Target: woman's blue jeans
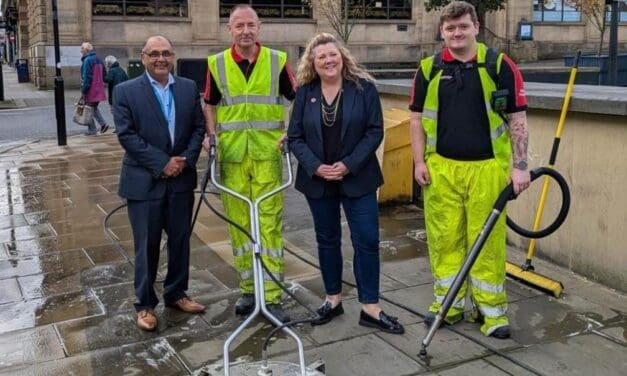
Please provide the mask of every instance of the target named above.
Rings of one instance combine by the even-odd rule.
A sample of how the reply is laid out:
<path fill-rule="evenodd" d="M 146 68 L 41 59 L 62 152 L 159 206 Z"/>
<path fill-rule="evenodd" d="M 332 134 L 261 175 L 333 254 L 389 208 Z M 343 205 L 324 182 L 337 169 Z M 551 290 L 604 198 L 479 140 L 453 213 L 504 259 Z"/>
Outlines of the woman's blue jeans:
<path fill-rule="evenodd" d="M 336 295 L 342 292 L 342 281 L 343 259 L 341 249 L 341 238 L 342 240 L 340 205 L 343 207 L 349 227 L 354 251 L 353 267 L 357 286 L 359 302 L 363 304 L 373 304 L 379 301 L 379 276 L 380 270 L 379 247 L 379 232 L 378 209 L 375 192 L 360 197 L 354 198 L 344 196 L 324 197 L 317 199 L 306 197 L 312 213 L 318 246 L 319 261 L 325 289 L 328 295 Z"/>

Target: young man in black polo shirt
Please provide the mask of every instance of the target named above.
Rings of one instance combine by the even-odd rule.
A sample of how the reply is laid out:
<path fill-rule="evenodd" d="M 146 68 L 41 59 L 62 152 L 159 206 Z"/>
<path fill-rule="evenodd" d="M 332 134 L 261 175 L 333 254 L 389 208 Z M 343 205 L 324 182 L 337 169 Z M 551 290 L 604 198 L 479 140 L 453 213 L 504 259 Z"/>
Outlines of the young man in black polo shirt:
<path fill-rule="evenodd" d="M 517 67 L 508 57 L 490 50 L 484 45 L 476 41 L 479 25 L 474 7 L 465 1 L 455 1 L 443 8 L 440 20 L 440 31 L 446 45 L 440 53 L 423 60 L 415 76 L 410 99 L 411 131 L 415 178 L 424 190 L 425 216 L 431 266 L 434 279 L 434 300 L 429 309 L 432 314 L 437 312 L 461 265 L 470 246 L 480 231 L 496 199 L 509 180 L 513 181 L 515 193 L 519 193 L 528 187 L 530 179 L 527 163 L 528 136 L 526 114 L 526 103 L 522 77 Z M 499 338 L 510 337 L 505 288 L 506 223 L 504 213 L 499 219 L 471 271 L 469 279 L 473 304 L 478 310 L 483 334 Z M 462 320 L 467 284 L 463 285 L 445 319 L 445 323 L 452 324 Z M 430 326 L 435 318 L 429 315 L 424 322 Z"/>

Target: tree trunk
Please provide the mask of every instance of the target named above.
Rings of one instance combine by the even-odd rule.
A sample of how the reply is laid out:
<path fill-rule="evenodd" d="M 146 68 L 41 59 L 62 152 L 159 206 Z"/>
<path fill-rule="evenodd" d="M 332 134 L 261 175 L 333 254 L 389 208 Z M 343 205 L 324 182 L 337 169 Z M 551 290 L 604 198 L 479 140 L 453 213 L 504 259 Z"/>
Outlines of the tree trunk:
<path fill-rule="evenodd" d="M 477 40 L 481 42 L 486 42 L 486 33 L 485 16 L 485 12 L 481 11 L 480 13 L 478 10 L 477 14 L 478 20 L 480 26 L 479 31 L 479 33 L 477 37 Z"/>

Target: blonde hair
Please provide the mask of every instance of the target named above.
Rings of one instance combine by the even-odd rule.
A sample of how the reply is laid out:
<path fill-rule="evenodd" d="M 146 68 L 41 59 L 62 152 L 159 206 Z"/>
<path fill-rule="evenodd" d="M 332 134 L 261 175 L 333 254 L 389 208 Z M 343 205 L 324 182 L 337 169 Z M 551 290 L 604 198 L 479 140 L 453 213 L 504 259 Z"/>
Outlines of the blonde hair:
<path fill-rule="evenodd" d="M 370 82 L 374 82 L 374 78 L 363 68 L 359 66 L 349 51 L 336 37 L 331 34 L 322 32 L 310 39 L 300 60 L 298 66 L 296 78 L 298 85 L 301 86 L 308 84 L 318 78 L 318 74 L 315 70 L 314 63 L 314 49 L 321 45 L 331 43 L 335 45 L 339 52 L 342 58 L 343 64 L 342 74 L 343 78 L 347 79 L 355 83 L 357 87 L 361 87 L 359 80 L 363 79 Z"/>

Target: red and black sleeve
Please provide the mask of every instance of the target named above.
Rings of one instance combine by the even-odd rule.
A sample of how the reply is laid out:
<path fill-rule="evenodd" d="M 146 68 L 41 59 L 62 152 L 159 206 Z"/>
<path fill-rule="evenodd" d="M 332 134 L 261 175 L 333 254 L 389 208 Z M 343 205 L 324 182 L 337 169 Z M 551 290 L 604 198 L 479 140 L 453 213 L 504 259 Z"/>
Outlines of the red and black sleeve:
<path fill-rule="evenodd" d="M 525 94 L 523 77 L 518 67 L 506 54 L 503 58 L 499 75 L 499 89 L 507 89 L 509 92 L 507 109 L 506 113 L 512 113 L 527 110 L 527 99 Z"/>

